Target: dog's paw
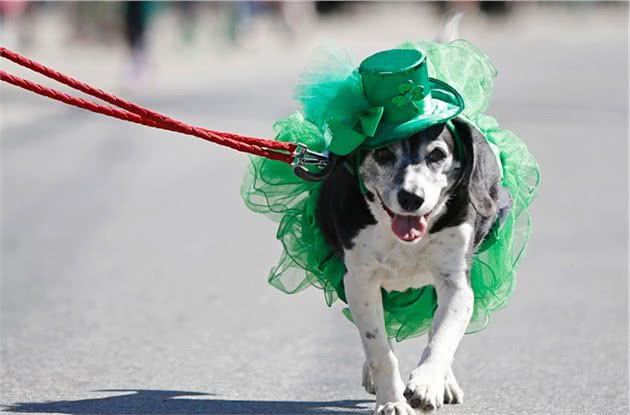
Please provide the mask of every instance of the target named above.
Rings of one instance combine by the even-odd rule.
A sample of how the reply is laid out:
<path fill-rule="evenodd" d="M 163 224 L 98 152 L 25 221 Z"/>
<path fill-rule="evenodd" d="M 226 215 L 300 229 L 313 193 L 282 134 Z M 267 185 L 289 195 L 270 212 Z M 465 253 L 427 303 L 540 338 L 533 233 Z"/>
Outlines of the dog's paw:
<path fill-rule="evenodd" d="M 407 402 L 403 401 L 396 402 L 389 402 L 383 405 L 378 405 L 374 415 L 415 415 L 415 411 Z"/>
<path fill-rule="evenodd" d="M 371 370 L 367 361 L 364 362 L 362 373 L 362 385 L 365 389 L 367 393 L 375 395 L 376 394 L 376 390 L 374 382 L 372 375 Z"/>
<path fill-rule="evenodd" d="M 445 378 L 443 374 L 438 373 L 430 367 L 425 367 L 421 366 L 413 371 L 410 380 L 407 385 L 405 390 L 404 395 L 407 400 L 412 407 L 426 411 L 430 411 L 440 408 L 444 403 L 445 383 Z"/>
<path fill-rule="evenodd" d="M 444 404 L 459 404 L 463 402 L 464 395 L 463 391 L 457 382 L 451 369 L 447 374 L 445 379 L 444 400 Z"/>

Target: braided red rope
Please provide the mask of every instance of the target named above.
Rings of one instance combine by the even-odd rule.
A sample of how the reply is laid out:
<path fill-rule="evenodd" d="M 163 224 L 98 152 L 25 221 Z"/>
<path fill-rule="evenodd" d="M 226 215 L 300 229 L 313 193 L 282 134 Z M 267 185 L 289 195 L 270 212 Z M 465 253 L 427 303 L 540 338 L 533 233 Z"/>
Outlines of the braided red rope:
<path fill-rule="evenodd" d="M 139 124 L 190 135 L 244 152 L 291 164 L 294 159 L 295 144 L 216 131 L 189 125 L 115 96 L 65 75 L 0 46 L 0 56 L 82 92 L 100 99 L 123 110 L 100 104 L 64 93 L 10 74 L 4 71 L 0 71 L 0 80 L 49 98 L 74 106 L 119 119 Z"/>

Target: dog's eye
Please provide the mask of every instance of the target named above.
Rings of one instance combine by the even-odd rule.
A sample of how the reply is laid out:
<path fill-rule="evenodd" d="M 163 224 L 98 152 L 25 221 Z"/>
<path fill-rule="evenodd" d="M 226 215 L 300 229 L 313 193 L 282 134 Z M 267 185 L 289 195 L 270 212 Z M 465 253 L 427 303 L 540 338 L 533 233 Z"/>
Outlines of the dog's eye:
<path fill-rule="evenodd" d="M 430 152 L 426 158 L 427 162 L 433 163 L 438 162 L 446 158 L 446 154 L 443 150 L 436 148 Z"/>
<path fill-rule="evenodd" d="M 395 157 L 393 153 L 387 148 L 383 148 L 376 150 L 373 152 L 373 156 L 376 162 L 380 164 L 383 164 L 391 162 L 395 160 Z"/>

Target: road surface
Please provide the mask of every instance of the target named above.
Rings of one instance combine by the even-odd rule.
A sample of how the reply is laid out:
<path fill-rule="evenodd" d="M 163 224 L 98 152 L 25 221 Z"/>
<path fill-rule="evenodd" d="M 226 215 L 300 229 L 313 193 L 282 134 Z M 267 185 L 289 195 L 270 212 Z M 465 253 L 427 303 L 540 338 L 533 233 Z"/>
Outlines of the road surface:
<path fill-rule="evenodd" d="M 266 273 L 280 254 L 273 223 L 247 210 L 240 199 L 239 185 L 247 160 L 245 156 L 195 139 L 128 124 L 63 106 L 2 86 L 2 276 L 0 404 L 6 413 L 123 414 L 367 414 L 374 403 L 359 385 L 363 356 L 356 330 L 341 316 L 339 304 L 329 310 L 315 288 L 290 297 L 266 285 Z M 519 133 L 540 161 L 544 183 L 532 210 L 535 227 L 513 299 L 482 332 L 465 337 L 456 356 L 455 371 L 466 394 L 465 404 L 442 409 L 441 414 L 628 414 L 627 213 L 628 37 L 626 4 L 601 9 L 528 8 L 499 23 L 471 16 L 461 31 L 490 56 L 501 71 L 491 111 L 503 125 Z M 157 68 L 149 88 L 126 94 L 143 104 L 192 123 L 245 134 L 270 135 L 272 121 L 295 110 L 290 88 L 308 55 L 303 49 L 331 37 L 361 56 L 411 38 L 430 38 L 438 26 L 434 16 L 416 16 L 409 8 L 362 13 L 354 19 L 328 21 L 291 45 L 274 36 L 239 51 L 179 51 L 167 45 L 154 61 Z M 106 48 L 62 50 L 41 47 L 30 54 L 80 78 L 116 91 L 123 53 L 118 46 L 103 60 Z M 424 339 L 413 339 L 397 347 L 405 377 L 419 358 Z M 395 27 L 375 34 L 374 27 Z"/>

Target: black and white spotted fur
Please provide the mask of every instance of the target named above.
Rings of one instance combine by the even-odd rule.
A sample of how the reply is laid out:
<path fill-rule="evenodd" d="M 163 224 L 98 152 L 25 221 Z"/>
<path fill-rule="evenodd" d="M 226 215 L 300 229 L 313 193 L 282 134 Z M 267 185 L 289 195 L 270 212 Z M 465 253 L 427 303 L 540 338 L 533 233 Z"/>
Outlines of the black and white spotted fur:
<path fill-rule="evenodd" d="M 483 240 L 497 219 L 508 211 L 510 202 L 508 191 L 502 187 L 499 169 L 495 156 L 482 134 L 466 121 L 456 118 L 453 122 L 461 142 L 463 159 L 459 158 L 454 137 L 444 124 L 431 127 L 383 149 L 364 152 L 358 169 L 366 188 L 365 195 L 361 191 L 355 169 L 356 154 L 337 160 L 335 170 L 323 183 L 317 209 L 317 219 L 329 243 L 344 261 L 347 271 L 344 279 L 347 301 L 360 334 L 366 358 L 363 374 L 363 384 L 369 392 L 376 393 L 376 414 L 414 414 L 413 408 L 428 410 L 438 408 L 444 403 L 459 403 L 464 397 L 451 369 L 454 354 L 472 314 L 474 298 L 469 279 L 470 264 L 473 252 Z M 397 361 L 384 328 L 381 288 L 400 291 L 432 284 L 437 292 L 438 304 L 428 342 L 417 367 L 406 384 L 402 381 Z M 411 241 L 403 240 L 392 232 L 392 214 L 425 216 L 429 229 L 421 238 Z"/>

